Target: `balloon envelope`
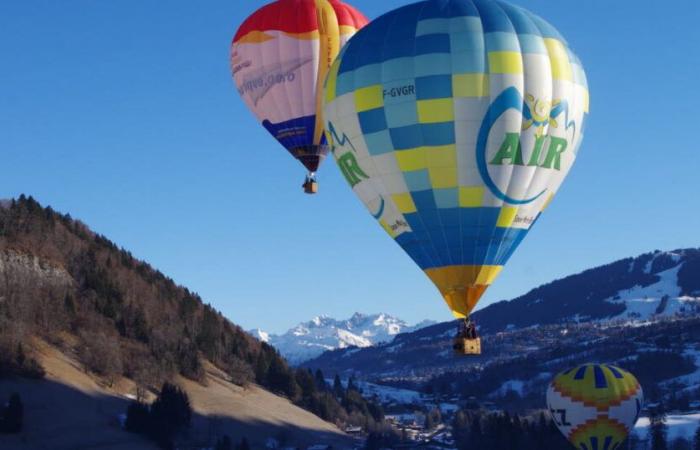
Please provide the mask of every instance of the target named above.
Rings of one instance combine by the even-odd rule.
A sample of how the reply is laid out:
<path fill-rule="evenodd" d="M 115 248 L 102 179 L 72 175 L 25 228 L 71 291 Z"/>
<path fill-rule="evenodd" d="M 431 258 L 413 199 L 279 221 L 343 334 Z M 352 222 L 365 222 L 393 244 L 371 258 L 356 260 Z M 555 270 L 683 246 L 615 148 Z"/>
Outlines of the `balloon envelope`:
<path fill-rule="evenodd" d="M 249 108 L 276 139 L 311 172 L 315 172 L 328 151 L 319 114 L 322 86 L 329 67 L 341 48 L 356 31 L 367 23 L 367 19 L 352 7 L 337 0 L 279 0 L 263 7 L 246 19 L 234 37 L 231 52 L 231 68 L 237 89 Z"/>
<path fill-rule="evenodd" d="M 628 372 L 616 366 L 603 364 L 585 364 L 558 374 L 553 380 L 547 392 L 547 405 L 550 413 L 558 428 L 578 450 L 617 450 L 637 422 L 643 403 L 643 391 L 636 378 Z"/>
<path fill-rule="evenodd" d="M 335 158 L 350 186 L 385 230 L 401 246 L 437 286 L 456 318 L 467 316 L 552 199 L 575 160 L 583 134 L 583 121 L 588 112 L 588 92 L 584 70 L 562 36 L 549 23 L 521 8 L 496 0 L 428 0 L 396 9 L 370 23 L 350 40 L 334 63 L 326 81 L 324 107 L 327 134 Z"/>

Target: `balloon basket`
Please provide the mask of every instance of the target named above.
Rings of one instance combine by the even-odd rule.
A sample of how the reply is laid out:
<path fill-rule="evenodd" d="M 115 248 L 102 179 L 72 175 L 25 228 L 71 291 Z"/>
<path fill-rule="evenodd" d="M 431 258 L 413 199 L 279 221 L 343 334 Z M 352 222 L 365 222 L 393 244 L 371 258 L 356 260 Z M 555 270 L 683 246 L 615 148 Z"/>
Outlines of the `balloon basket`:
<path fill-rule="evenodd" d="M 453 342 L 453 348 L 455 353 L 459 355 L 481 355 L 481 339 L 477 337 L 477 338 L 472 339 L 460 337 L 456 337 Z"/>
<path fill-rule="evenodd" d="M 318 183 L 315 181 L 306 181 L 303 186 L 305 194 L 316 194 L 318 191 Z"/>

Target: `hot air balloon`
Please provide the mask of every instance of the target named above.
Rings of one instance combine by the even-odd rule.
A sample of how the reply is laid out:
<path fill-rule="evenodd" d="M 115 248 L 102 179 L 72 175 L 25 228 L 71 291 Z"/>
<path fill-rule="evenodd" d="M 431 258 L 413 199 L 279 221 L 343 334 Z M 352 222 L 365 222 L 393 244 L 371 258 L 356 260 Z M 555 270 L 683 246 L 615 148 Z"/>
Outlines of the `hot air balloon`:
<path fill-rule="evenodd" d="M 315 173 L 328 152 L 320 112 L 322 85 L 331 64 L 344 44 L 356 31 L 367 23 L 367 19 L 352 7 L 337 0 L 278 0 L 261 8 L 244 21 L 234 37 L 231 50 L 231 68 L 237 89 L 247 105 L 265 127 L 309 172 L 304 186 L 306 193 L 316 193 Z"/>
<path fill-rule="evenodd" d="M 637 420 L 643 404 L 643 391 L 636 378 L 628 372 L 616 366 L 604 364 L 585 364 L 558 374 L 551 383 L 547 392 L 547 407 L 558 428 L 577 450 L 617 450 L 626 438 Z"/>
<path fill-rule="evenodd" d="M 380 17 L 358 32 L 343 49 L 331 69 L 325 85 L 324 110 L 327 137 L 335 159 L 350 186 L 383 228 L 408 254 L 438 288 L 451 311 L 467 325 L 455 341 L 457 353 L 480 353 L 480 342 L 468 321 L 469 314 L 550 202 L 575 161 L 589 104 L 586 78 L 580 62 L 559 33 L 544 20 L 526 10 L 498 0 L 429 0 L 399 8 Z"/>

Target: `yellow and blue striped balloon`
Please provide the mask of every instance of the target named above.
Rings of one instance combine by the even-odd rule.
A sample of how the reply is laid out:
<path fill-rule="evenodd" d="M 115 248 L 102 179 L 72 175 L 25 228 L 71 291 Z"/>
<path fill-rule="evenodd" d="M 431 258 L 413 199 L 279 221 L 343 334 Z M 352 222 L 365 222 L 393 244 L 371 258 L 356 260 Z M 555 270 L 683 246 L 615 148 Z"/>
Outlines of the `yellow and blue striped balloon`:
<path fill-rule="evenodd" d="M 548 409 L 558 428 L 577 450 L 618 450 L 639 417 L 643 402 L 643 391 L 636 378 L 628 372 L 616 366 L 604 364 L 585 364 L 560 373 L 554 378 L 547 392 L 547 403 Z"/>
<path fill-rule="evenodd" d="M 532 13 L 502 1 L 484 0 L 428 0 L 396 9 L 380 17 L 357 33 L 342 50 L 325 80 L 324 115 L 327 139 L 335 158 L 348 183 L 385 230 L 403 248 L 437 286 L 456 318 L 467 316 L 552 199 L 575 160 L 583 135 L 583 122 L 588 112 L 589 98 L 585 74 L 579 61 L 560 34 L 549 24 Z"/>

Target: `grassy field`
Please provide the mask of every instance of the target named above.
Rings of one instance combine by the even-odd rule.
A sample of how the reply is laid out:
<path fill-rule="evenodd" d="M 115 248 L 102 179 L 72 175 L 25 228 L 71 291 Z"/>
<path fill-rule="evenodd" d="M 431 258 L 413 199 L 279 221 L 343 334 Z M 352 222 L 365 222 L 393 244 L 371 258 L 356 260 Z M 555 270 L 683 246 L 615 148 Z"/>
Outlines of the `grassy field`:
<path fill-rule="evenodd" d="M 109 389 L 100 379 L 84 372 L 74 358 L 52 346 L 40 341 L 37 345 L 38 354 L 47 374 L 44 380 L 0 380 L 0 401 L 5 401 L 12 392 L 19 392 L 25 406 L 25 429 L 21 434 L 13 436 L 0 436 L 0 448 L 6 450 L 49 449 L 53 450 L 100 449 L 137 450 L 155 448 L 150 442 L 121 429 L 118 416 L 125 411 L 134 387 L 130 380 L 122 379 Z M 218 436 L 227 434 L 237 441 L 245 435 L 254 448 L 263 448 L 267 437 L 274 437 L 300 447 L 321 443 L 331 444 L 336 448 L 352 448 L 355 443 L 334 425 L 323 421 L 314 415 L 293 405 L 289 401 L 253 385 L 244 389 L 227 381 L 225 375 L 212 366 L 208 366 L 205 385 L 180 378 L 175 381 L 188 392 L 195 414 L 188 441 L 203 446 Z"/>

